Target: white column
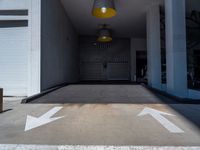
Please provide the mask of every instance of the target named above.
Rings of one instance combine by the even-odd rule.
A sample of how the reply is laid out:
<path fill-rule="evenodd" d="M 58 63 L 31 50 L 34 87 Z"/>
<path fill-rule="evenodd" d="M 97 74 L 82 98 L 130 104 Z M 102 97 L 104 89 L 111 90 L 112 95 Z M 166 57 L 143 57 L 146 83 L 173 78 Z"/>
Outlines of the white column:
<path fill-rule="evenodd" d="M 154 88 L 161 89 L 161 50 L 160 31 L 160 10 L 159 5 L 155 5 L 151 7 L 150 8 L 147 13 L 147 54 L 148 78 L 148 84 Z"/>
<path fill-rule="evenodd" d="M 167 69 L 167 90 L 169 93 L 182 98 L 187 97 L 187 69 L 186 48 L 186 29 L 185 0 L 165 0 L 165 4 L 166 24 L 166 49 Z"/>
<path fill-rule="evenodd" d="M 37 94 L 41 92 L 41 69 L 41 0 L 29 0 L 29 20 L 30 38 L 30 43 L 29 60 L 29 64 L 28 87 L 28 96 L 33 96 L 31 95 Z"/>

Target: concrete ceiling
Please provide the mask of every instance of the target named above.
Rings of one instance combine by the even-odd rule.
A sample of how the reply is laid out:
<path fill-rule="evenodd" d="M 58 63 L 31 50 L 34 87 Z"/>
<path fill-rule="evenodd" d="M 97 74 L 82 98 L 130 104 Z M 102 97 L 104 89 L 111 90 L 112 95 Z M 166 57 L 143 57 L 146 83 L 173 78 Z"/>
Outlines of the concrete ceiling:
<path fill-rule="evenodd" d="M 114 36 L 119 37 L 145 37 L 146 35 L 146 12 L 147 8 L 156 3 L 163 5 L 164 1 L 162 0 L 115 0 L 115 3 L 117 11 L 117 15 L 114 17 L 110 19 L 98 19 L 92 16 L 91 13 L 93 5 L 94 0 L 61 0 L 64 6 L 69 17 L 77 31 L 80 35 L 96 35 L 100 24 L 108 24 L 113 31 Z M 198 0 L 193 0 L 196 1 L 200 1 Z M 192 0 L 187 0 L 190 1 Z"/>

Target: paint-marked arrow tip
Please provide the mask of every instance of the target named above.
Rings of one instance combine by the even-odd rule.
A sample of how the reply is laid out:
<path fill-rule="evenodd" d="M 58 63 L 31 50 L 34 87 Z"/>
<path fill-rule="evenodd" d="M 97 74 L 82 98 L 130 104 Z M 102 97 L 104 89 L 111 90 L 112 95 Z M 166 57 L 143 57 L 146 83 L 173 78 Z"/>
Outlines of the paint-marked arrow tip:
<path fill-rule="evenodd" d="M 63 108 L 61 107 L 56 107 L 52 109 L 40 117 L 38 118 L 28 115 L 26 121 L 25 130 L 24 130 L 25 132 L 33 129 L 44 125 L 57 120 L 62 118 L 65 116 L 51 118 L 52 116 L 60 110 Z"/>
<path fill-rule="evenodd" d="M 25 132 L 41 126 L 57 120 L 63 118 L 64 116 L 53 118 L 45 118 L 47 119 L 41 118 L 43 119 L 39 118 L 38 118 L 31 116 L 28 115 L 27 118 L 25 128 L 24 132 L 25 130 Z"/>
<path fill-rule="evenodd" d="M 28 131 L 32 129 L 31 124 L 37 120 L 37 118 L 32 116 L 28 115 L 26 120 L 25 131 Z"/>
<path fill-rule="evenodd" d="M 150 108 L 147 107 L 143 109 L 143 111 L 138 114 L 138 116 L 142 116 L 152 114 L 158 114 L 171 116 L 175 116 L 175 115 L 167 113 L 160 111 Z"/>
<path fill-rule="evenodd" d="M 162 115 L 174 116 L 176 115 L 174 115 L 160 111 L 150 108 L 146 107 L 148 108 L 144 108 L 141 113 L 138 114 L 139 118 L 141 116 L 150 115 L 156 120 L 164 127 L 170 132 L 173 133 L 184 133 L 184 131 L 177 126 L 171 122 L 166 118 Z"/>

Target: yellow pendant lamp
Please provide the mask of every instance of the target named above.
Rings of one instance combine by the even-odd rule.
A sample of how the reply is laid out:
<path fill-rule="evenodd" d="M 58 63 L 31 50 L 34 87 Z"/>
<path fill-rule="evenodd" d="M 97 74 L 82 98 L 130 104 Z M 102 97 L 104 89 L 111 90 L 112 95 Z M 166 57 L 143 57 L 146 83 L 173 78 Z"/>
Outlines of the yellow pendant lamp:
<path fill-rule="evenodd" d="M 104 27 L 105 28 L 101 28 L 99 31 L 99 33 L 97 41 L 100 42 L 106 43 L 107 42 L 111 42 L 112 41 L 112 37 L 109 29 L 108 29 Z"/>
<path fill-rule="evenodd" d="M 117 12 L 116 11 L 114 3 L 114 0 L 94 0 L 94 4 L 92 12 L 92 15 L 98 18 L 110 18 L 115 16 Z"/>

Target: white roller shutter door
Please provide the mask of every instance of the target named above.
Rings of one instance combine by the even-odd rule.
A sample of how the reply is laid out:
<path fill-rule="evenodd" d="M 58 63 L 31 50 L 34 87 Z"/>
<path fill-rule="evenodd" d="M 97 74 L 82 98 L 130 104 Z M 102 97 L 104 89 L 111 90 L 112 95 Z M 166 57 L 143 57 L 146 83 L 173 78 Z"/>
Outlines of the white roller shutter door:
<path fill-rule="evenodd" d="M 13 27 L 9 28 L 0 28 L 0 87 L 4 88 L 4 95 L 9 96 L 25 96 L 27 95 L 28 81 L 28 62 L 29 46 L 28 27 Z"/>

